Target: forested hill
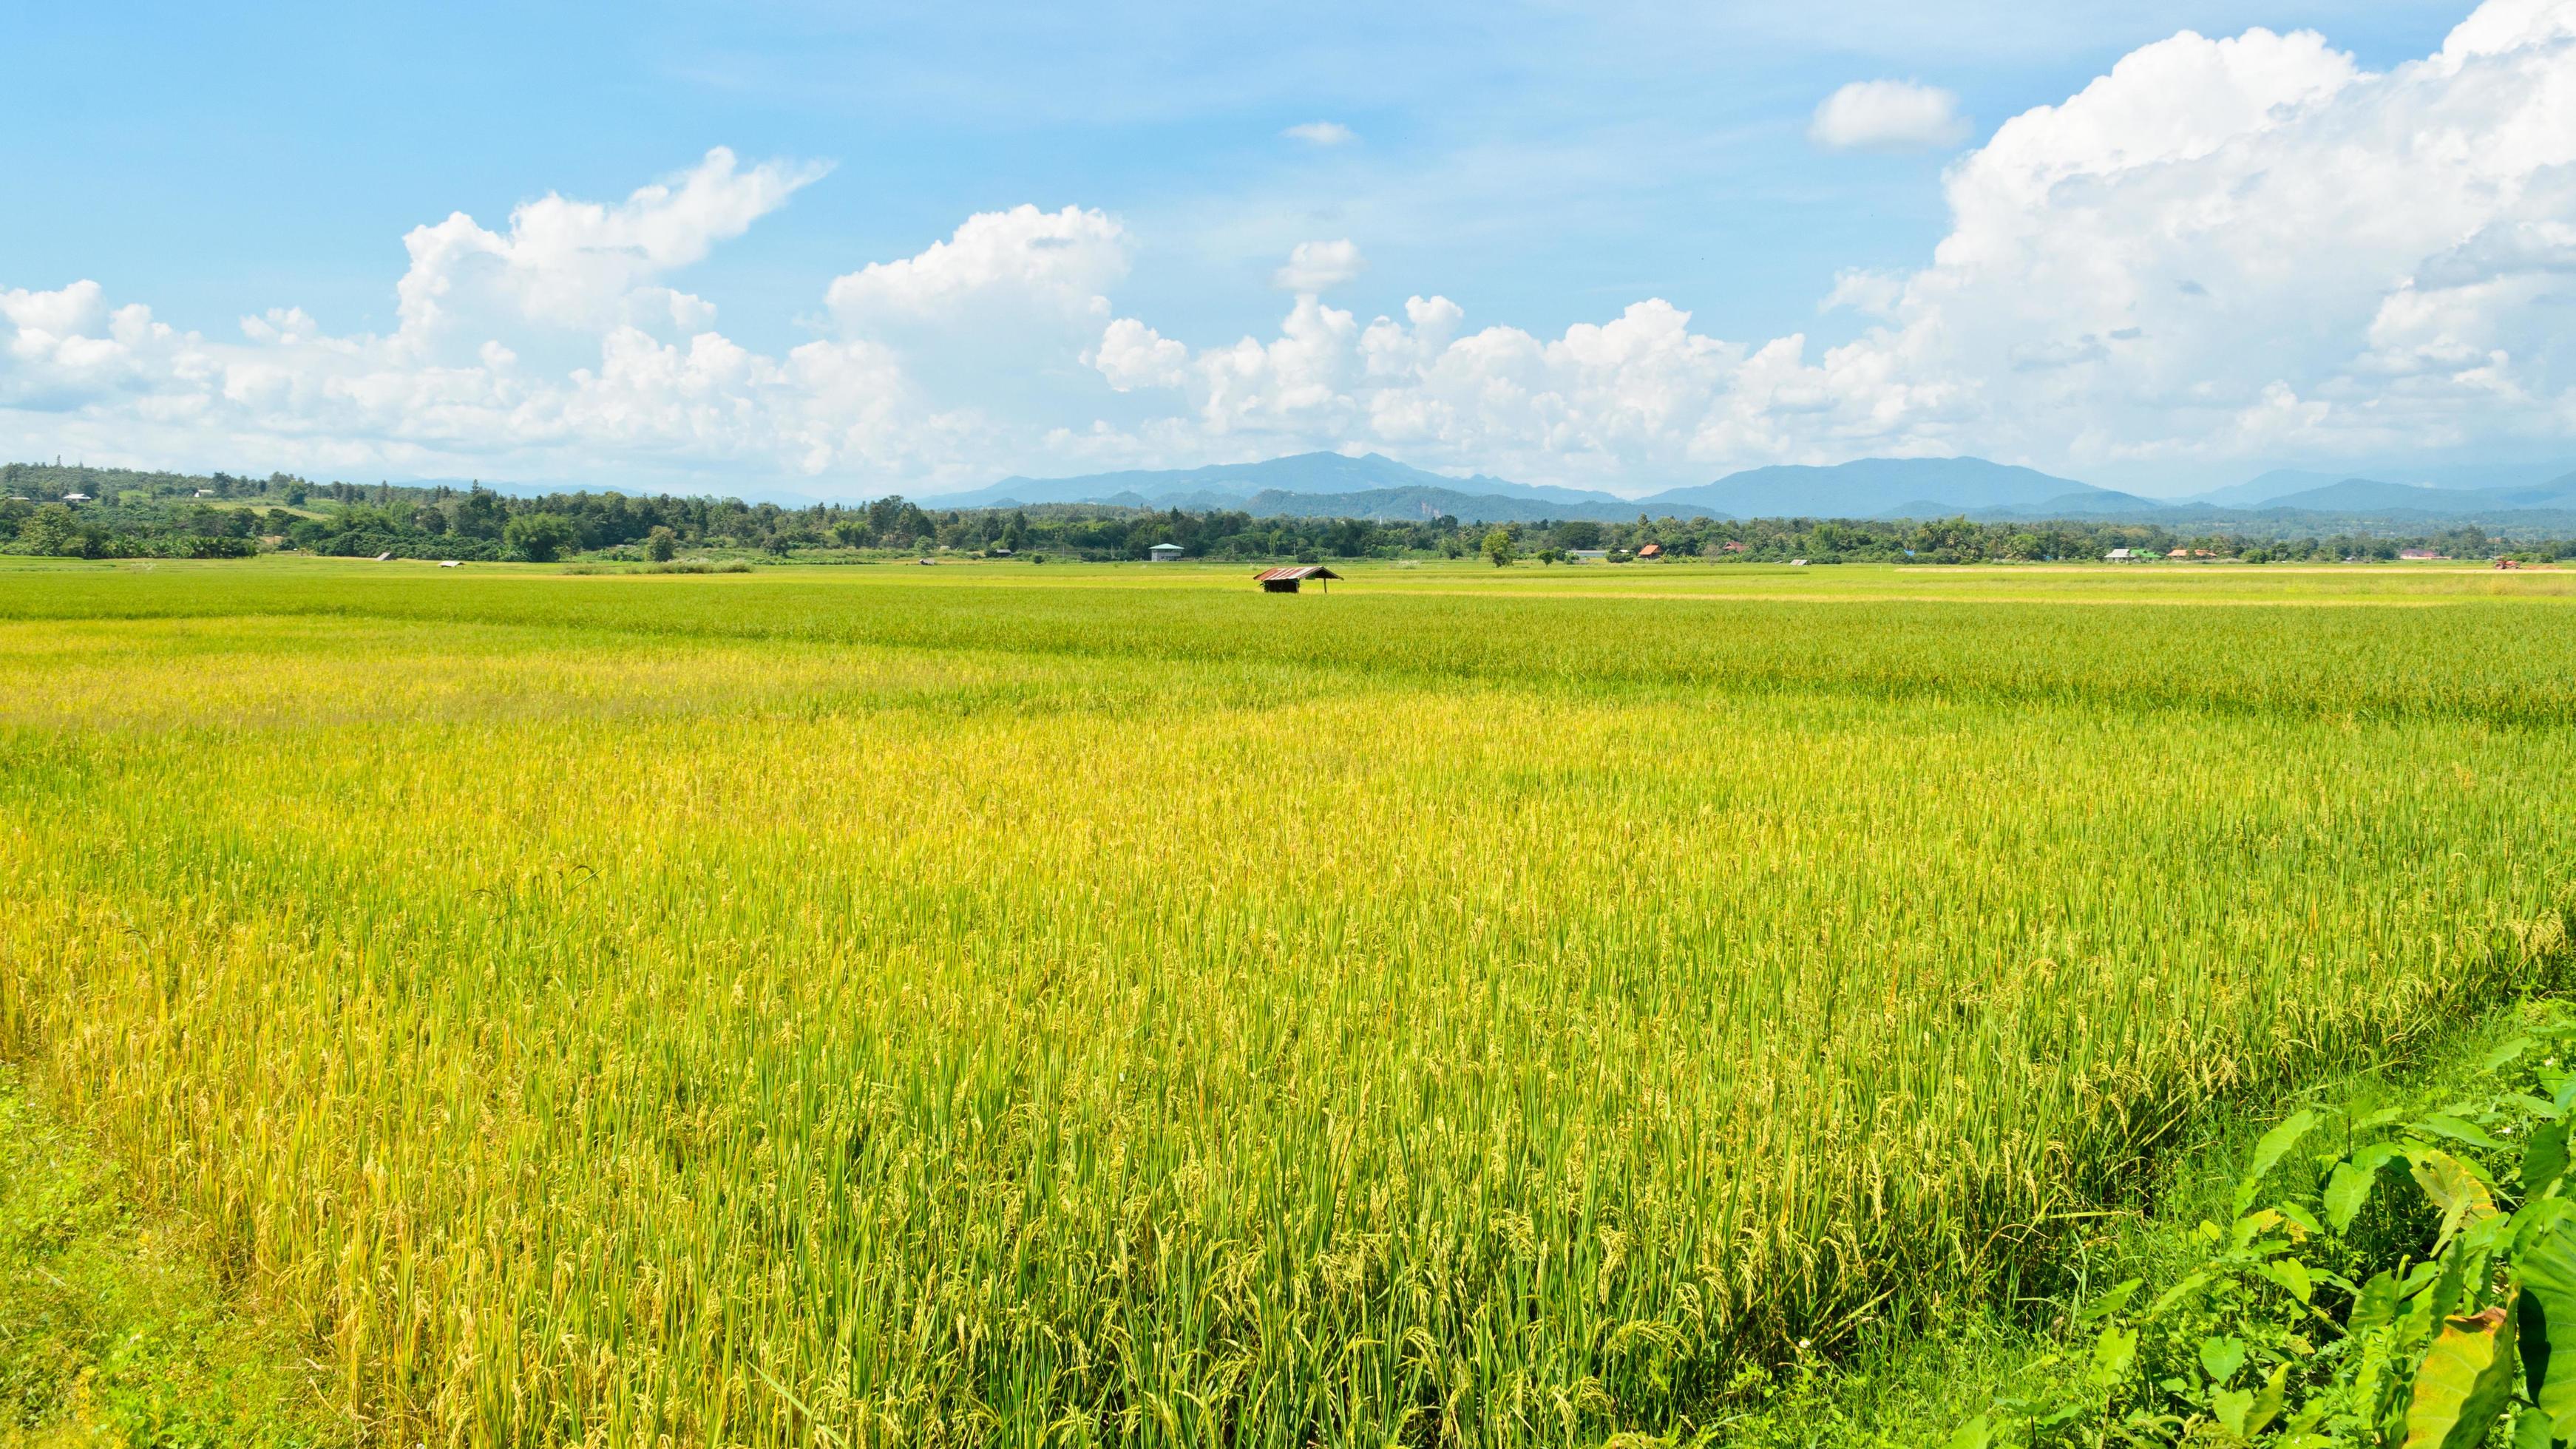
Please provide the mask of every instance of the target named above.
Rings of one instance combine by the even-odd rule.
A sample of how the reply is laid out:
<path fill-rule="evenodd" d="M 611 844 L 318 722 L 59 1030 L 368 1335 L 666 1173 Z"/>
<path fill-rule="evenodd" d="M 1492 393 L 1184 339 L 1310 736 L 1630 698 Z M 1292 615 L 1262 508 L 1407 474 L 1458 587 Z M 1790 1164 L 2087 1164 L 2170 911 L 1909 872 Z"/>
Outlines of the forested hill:
<path fill-rule="evenodd" d="M 1725 561 L 1878 560 L 1927 563 L 2098 558 L 2113 549 L 2208 558 L 2283 559 L 2390 558 L 2409 546 L 2465 559 L 2504 550 L 2531 557 L 2576 557 L 2576 539 L 2462 527 L 2409 532 L 2359 527 L 2325 534 L 2277 520 L 2263 530 L 2181 532 L 2176 526 L 2096 521 L 2014 522 L 1639 517 L 1636 521 L 1286 516 L 1226 507 L 1146 509 L 1086 504 L 934 510 L 900 497 L 798 508 L 728 499 L 579 492 L 520 498 L 480 487 L 323 484 L 280 472 L 264 478 L 0 464 L 0 553 L 78 557 L 244 557 L 278 550 L 337 556 L 544 562 L 580 557 L 641 562 L 868 561 L 913 554 L 1099 560 L 1142 559 L 1158 544 L 1178 545 L 1185 558 L 1252 561 L 1483 556 L 1559 560 L 1575 553 Z"/>

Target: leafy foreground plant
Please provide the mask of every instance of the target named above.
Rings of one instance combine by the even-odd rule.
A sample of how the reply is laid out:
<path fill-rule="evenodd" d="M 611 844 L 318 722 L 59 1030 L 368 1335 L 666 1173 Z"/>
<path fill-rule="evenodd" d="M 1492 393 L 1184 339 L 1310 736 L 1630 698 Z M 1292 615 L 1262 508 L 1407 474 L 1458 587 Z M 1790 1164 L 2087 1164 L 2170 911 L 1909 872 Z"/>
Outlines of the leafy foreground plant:
<path fill-rule="evenodd" d="M 2355 1118 L 2332 1110 L 2300 1109 L 2261 1138 L 2233 1197 L 2233 1221 L 2200 1223 L 2206 1259 L 2151 1299 L 2135 1277 L 2092 1300 L 2076 1320 L 2093 1337 L 2084 1371 L 2057 1401 L 2003 1403 L 1960 1428 L 1953 1446 L 2232 1444 L 2460 1449 L 2499 1442 L 2530 1449 L 2576 1440 L 2576 1178 L 2569 1173 L 2571 1108 L 2576 1108 L 2576 1014 L 2548 1002 L 2531 1030 L 2500 1047 L 2480 1067 L 2481 1091 L 2431 1107 L 2382 1109 Z"/>

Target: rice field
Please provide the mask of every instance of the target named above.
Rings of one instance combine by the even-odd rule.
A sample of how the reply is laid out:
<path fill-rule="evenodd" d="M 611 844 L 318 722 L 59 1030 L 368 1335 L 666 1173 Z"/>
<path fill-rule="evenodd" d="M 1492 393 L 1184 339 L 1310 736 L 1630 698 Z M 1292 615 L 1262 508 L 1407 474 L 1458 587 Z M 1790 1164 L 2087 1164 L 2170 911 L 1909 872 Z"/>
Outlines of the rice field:
<path fill-rule="evenodd" d="M 2402 1053 L 2449 1022 L 2565 975 L 2576 758 L 2576 575 L 2448 571 L 1359 568 L 1328 597 L 1260 595 L 1237 570 L 965 567 L 639 577 L 266 563 L 0 572 L 0 1052 L 123 1158 L 142 1191 L 209 1222 L 236 1282 L 297 1325 L 360 1436 L 380 1444 L 1575 1444 L 1713 1426 L 1746 1367 L 2055 1283 L 2062 1241 L 2214 1104 Z"/>

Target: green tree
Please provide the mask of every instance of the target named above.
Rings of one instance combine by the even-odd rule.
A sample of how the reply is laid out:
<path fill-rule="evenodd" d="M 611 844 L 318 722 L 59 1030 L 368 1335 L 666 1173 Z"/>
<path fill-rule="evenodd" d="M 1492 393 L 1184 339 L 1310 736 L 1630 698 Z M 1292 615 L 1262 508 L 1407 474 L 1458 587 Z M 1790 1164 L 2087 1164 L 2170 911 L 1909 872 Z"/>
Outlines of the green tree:
<path fill-rule="evenodd" d="M 656 526 L 649 533 L 646 542 L 647 557 L 656 562 L 668 562 L 676 555 L 677 535 L 669 526 Z"/>
<path fill-rule="evenodd" d="M 1503 529 L 1497 527 L 1486 534 L 1482 543 L 1482 552 L 1498 568 L 1512 563 L 1518 556 L 1517 548 L 1509 533 Z"/>
<path fill-rule="evenodd" d="M 20 532 L 20 542 L 27 552 L 49 556 L 70 556 L 79 553 L 79 529 L 70 508 L 60 502 L 40 506 Z"/>
<path fill-rule="evenodd" d="M 552 562 L 577 543 L 577 533 L 572 521 L 560 515 L 549 513 L 522 513 L 510 516 L 503 530 L 503 543 L 510 549 L 531 562 Z"/>

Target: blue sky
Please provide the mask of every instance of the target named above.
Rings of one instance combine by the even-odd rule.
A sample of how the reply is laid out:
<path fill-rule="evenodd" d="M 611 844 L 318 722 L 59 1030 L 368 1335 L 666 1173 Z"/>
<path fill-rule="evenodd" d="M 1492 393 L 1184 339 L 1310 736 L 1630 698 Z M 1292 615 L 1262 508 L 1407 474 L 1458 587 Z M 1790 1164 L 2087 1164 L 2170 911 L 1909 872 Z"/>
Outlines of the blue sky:
<path fill-rule="evenodd" d="M 1407 299 L 1448 299 L 1463 337 L 1496 326 L 1551 344 L 1653 299 L 1688 317 L 1683 333 L 1750 355 L 1794 335 L 1810 368 L 1825 350 L 1902 324 L 1884 307 L 1823 306 L 1847 274 L 1921 274 L 1958 223 L 1950 179 L 2005 120 L 2080 92 L 2128 56 L 2192 29 L 2214 38 L 2315 26 L 2355 72 L 2374 77 L 2436 52 L 2470 9 L 2454 4 L 1456 5 L 826 7 L 256 6 L 14 7 L 0 22 L 16 95 L 5 109 L 19 226 L 0 228 L 0 293 L 47 294 L 95 281 L 93 320 L 46 322 L 56 343 L 126 305 L 217 350 L 239 341 L 241 317 L 295 307 L 321 340 L 395 337 L 406 234 L 460 211 L 499 234 L 517 205 L 550 195 L 611 205 L 725 147 L 742 163 L 831 168 L 651 280 L 703 300 L 728 344 L 773 360 L 820 339 L 884 344 L 914 432 L 816 444 L 854 401 L 798 402 L 802 443 L 652 425 L 623 440 L 596 420 L 531 432 L 273 412 L 119 428 L 118 400 L 175 386 L 138 368 L 110 397 L 57 378 L 0 388 L 0 439 L 171 463 L 301 466 L 401 473 L 782 480 L 793 491 L 966 485 L 1003 472 L 1206 461 L 1323 446 L 1378 449 L 1430 465 L 1643 489 L 1768 461 L 1873 451 L 1979 451 L 2136 484 L 2217 481 L 2317 455 L 2524 455 L 2563 446 L 2549 375 L 2519 423 L 2400 428 L 2229 446 L 2202 429 L 1995 426 L 1916 400 L 1920 427 L 1799 430 L 1789 403 L 1742 429 L 1711 424 L 1703 397 L 1689 439 L 1619 443 L 1620 423 L 1573 417 L 1554 437 L 1438 421 L 1335 375 L 1330 409 L 1274 400 L 1225 412 L 1201 353 L 1292 334 L 1276 273 L 1299 242 L 1349 242 L 1365 267 L 1322 290 L 1318 325 L 1357 348 L 1373 317 L 1405 322 Z M 1025 207 L 1101 214 L 1117 228 L 1105 315 L 1040 345 L 957 320 L 931 342 L 889 343 L 824 305 L 834 278 L 921 254 L 975 216 Z M 1818 107 L 1842 85 L 1884 79 L 1951 93 L 1959 139 L 1896 149 L 1832 149 L 1811 135 Z M 1098 322 L 1138 318 L 1193 380 L 1104 386 Z M 604 373 L 595 337 L 526 340 L 494 330 L 514 357 Z M 2282 373 L 2302 399 L 2332 394 L 2313 357 Z M 2055 358 L 2093 344 L 2025 339 L 1995 356 Z M 1347 128 L 1338 145 L 1285 134 L 1306 122 Z M 295 353 L 267 365 L 318 376 L 326 360 Z M 2555 66 L 2554 30 L 2525 49 Z"/>

